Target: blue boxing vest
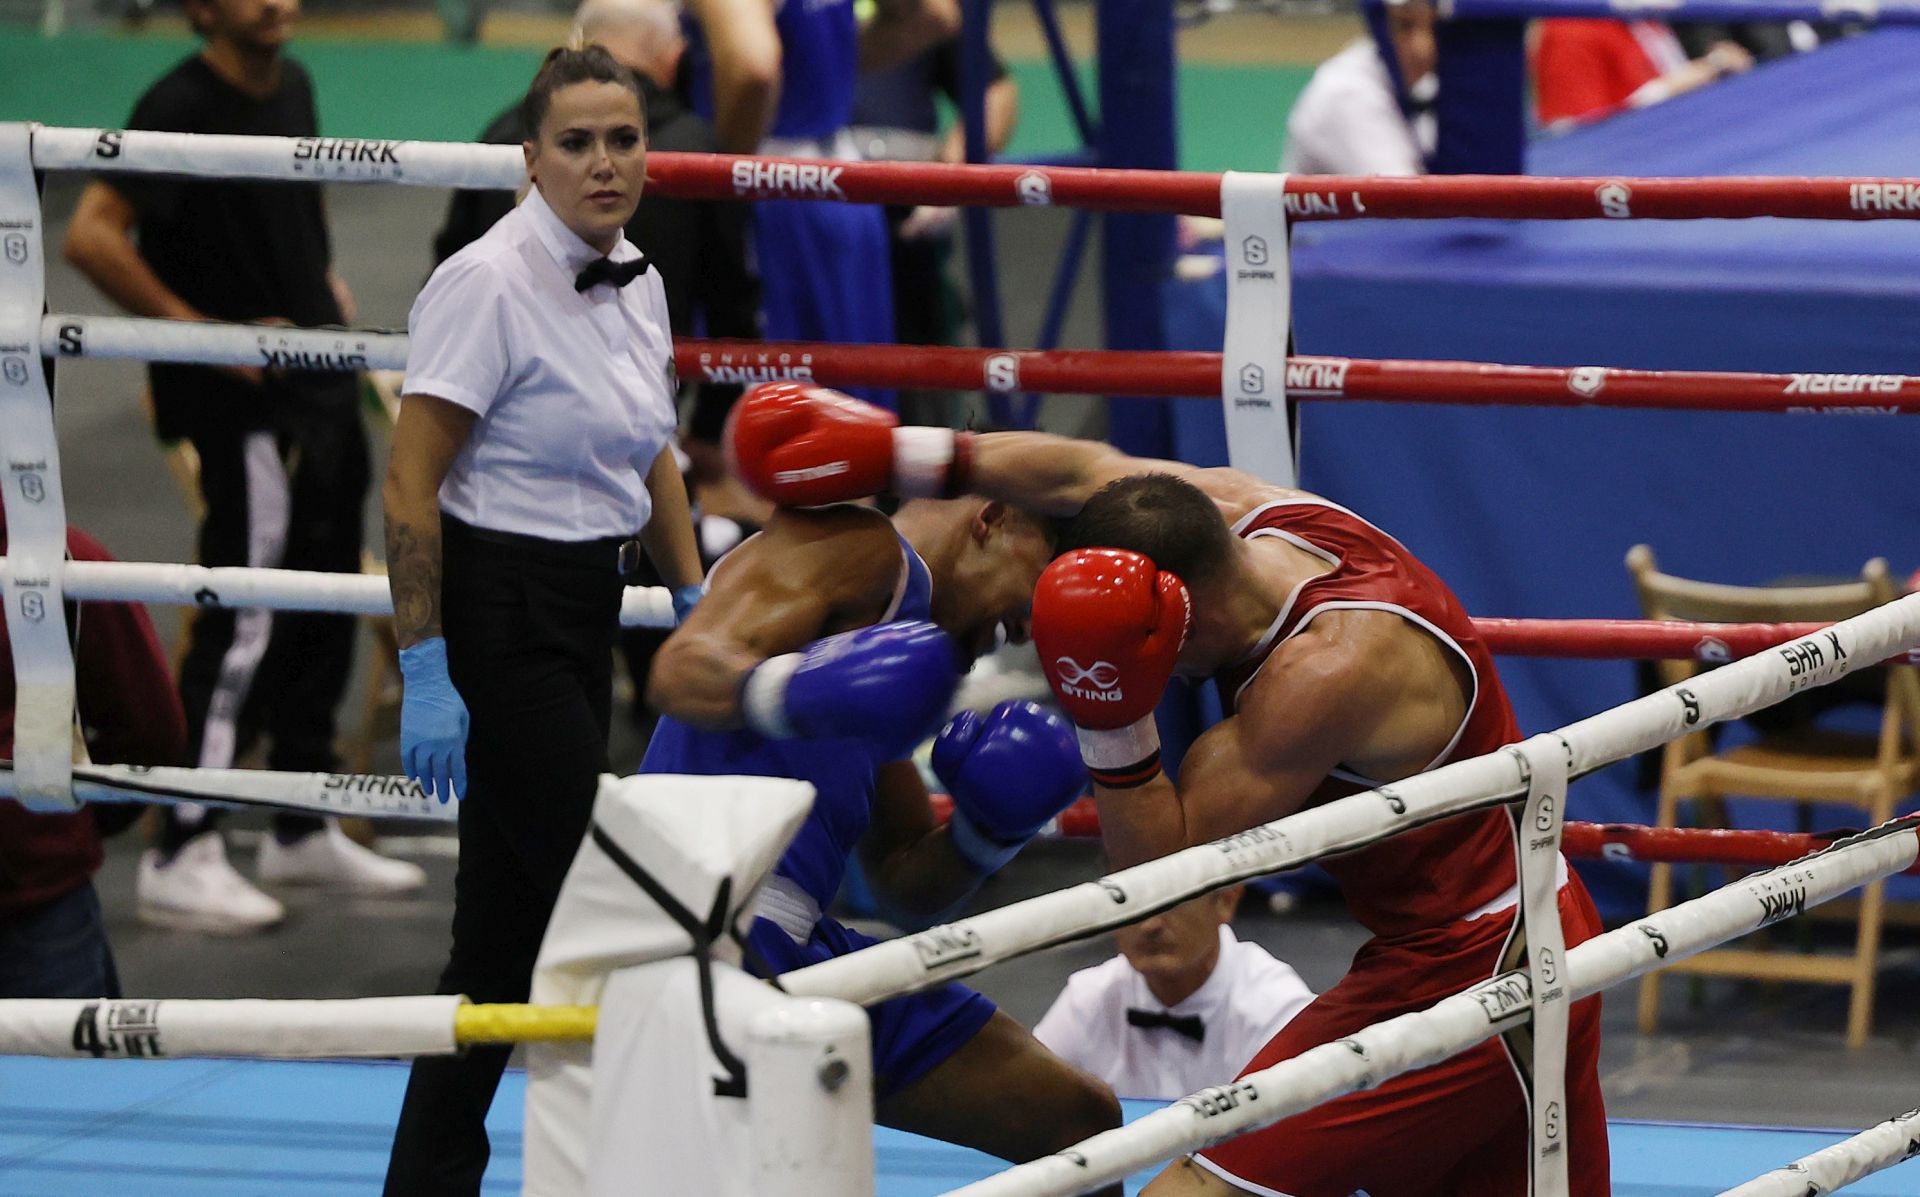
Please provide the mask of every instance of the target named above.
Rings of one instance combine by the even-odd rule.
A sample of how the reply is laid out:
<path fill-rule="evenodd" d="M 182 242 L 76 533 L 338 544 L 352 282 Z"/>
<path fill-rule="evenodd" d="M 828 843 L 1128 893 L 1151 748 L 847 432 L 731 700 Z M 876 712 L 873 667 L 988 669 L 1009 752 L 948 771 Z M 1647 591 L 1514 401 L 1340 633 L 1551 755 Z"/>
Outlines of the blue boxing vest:
<path fill-rule="evenodd" d="M 775 0 L 775 24 L 782 50 L 782 79 L 777 112 L 769 134 L 776 138 L 827 139 L 851 123 L 858 70 L 858 31 L 853 0 Z M 697 112 L 710 121 L 713 116 L 712 65 L 706 41 L 696 21 L 685 19 L 692 98 Z"/>
<path fill-rule="evenodd" d="M 749 730 L 719 731 L 699 730 L 664 715 L 659 721 L 638 772 L 707 775 L 745 775 L 793 778 L 810 782 L 818 792 L 812 810 L 774 871 L 799 885 L 825 910 L 837 893 L 849 857 L 870 825 L 875 769 L 887 763 L 869 746 L 854 739 L 770 740 Z M 929 619 L 931 583 L 927 565 L 902 538 L 903 579 L 890 610 L 880 622 Z"/>

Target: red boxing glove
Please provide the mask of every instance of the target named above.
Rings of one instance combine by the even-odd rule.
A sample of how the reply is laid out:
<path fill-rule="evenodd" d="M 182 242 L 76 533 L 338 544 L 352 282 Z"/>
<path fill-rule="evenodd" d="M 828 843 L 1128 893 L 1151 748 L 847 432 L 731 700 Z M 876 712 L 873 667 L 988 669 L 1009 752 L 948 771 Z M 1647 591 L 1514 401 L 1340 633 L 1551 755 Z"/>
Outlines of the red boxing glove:
<path fill-rule="evenodd" d="M 1191 621 L 1191 601 L 1185 584 L 1141 554 L 1115 549 L 1081 549 L 1061 556 L 1042 573 L 1035 591 L 1031 621 L 1032 637 L 1053 693 L 1076 725 L 1083 759 L 1095 781 L 1112 789 L 1145 784 L 1159 773 L 1159 740 L 1153 714 L 1187 636 Z"/>
<path fill-rule="evenodd" d="M 943 428 L 901 427 L 892 412 L 824 387 L 798 381 L 756 385 L 741 396 L 729 416 L 723 442 L 730 469 L 755 493 L 782 506 L 803 507 L 855 500 L 889 490 L 905 498 L 940 497 L 963 492 L 971 453 L 971 435 Z"/>

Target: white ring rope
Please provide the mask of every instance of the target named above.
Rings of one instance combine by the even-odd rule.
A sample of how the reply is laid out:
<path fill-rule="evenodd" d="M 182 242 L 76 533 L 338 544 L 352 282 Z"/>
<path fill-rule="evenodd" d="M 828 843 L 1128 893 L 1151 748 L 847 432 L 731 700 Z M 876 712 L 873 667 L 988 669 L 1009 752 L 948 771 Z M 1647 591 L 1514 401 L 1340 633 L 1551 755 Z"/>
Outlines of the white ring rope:
<path fill-rule="evenodd" d="M 1516 969 L 1442 1000 L 1429 1009 L 1389 1019 L 1222 1086 L 1210 1087 L 1157 1110 L 1123 1128 L 1098 1135 L 1068 1149 L 951 1191 L 944 1197 L 1068 1197 L 1123 1178 L 1140 1169 L 1262 1127 L 1343 1094 L 1375 1086 L 1400 1073 L 1434 1064 L 1527 1021 L 1531 989 L 1525 971 Z M 1797 861 L 1750 877 L 1709 894 L 1652 915 L 1572 948 L 1566 957 L 1568 1001 L 1584 997 L 1792 915 L 1910 865 L 1920 853 L 1920 830 L 1912 820 L 1897 820 Z"/>
<path fill-rule="evenodd" d="M 98 172 L 156 173 L 186 176 L 329 182 L 373 182 L 456 188 L 514 190 L 526 181 L 525 161 L 518 146 L 400 140 L 320 137 L 304 138 L 201 134 L 131 130 L 34 126 L 32 136 L 32 162 L 35 169 Z"/>
<path fill-rule="evenodd" d="M 1445 816 L 1506 803 L 1526 793 L 1528 783 L 1518 750 L 1510 747 L 1332 802 L 1082 884 L 783 974 L 782 987 L 796 995 L 839 998 L 865 1005 L 976 972 L 989 965 L 1129 923 L 1217 888 L 1371 844 Z M 1549 734 L 1565 743 L 1570 775 L 1576 777 L 1726 719 L 1739 718 L 1801 690 L 1828 682 L 1920 642 L 1920 595 L 1910 595 L 1807 636 L 1592 716 Z"/>
<path fill-rule="evenodd" d="M 393 614 L 388 579 L 379 575 L 327 573 L 246 567 L 209 567 L 173 563 L 67 561 L 61 577 L 68 598 L 85 601 L 118 601 L 223 608 L 259 608 L 380 616 Z M 624 627 L 671 628 L 674 624 L 670 592 L 664 587 L 629 586 L 623 597 L 619 620 Z M 0 554 L 0 579 L 9 576 L 11 560 Z"/>
<path fill-rule="evenodd" d="M 72 792 L 77 802 L 127 803 L 162 805 L 188 803 L 272 810 L 293 810 L 320 815 L 410 819 L 440 822 L 456 821 L 458 807 L 427 795 L 417 782 L 403 776 L 258 770 L 88 764 L 74 764 Z M 21 782 L 12 762 L 0 762 L 0 798 L 20 798 Z"/>
<path fill-rule="evenodd" d="M 1723 1192 L 1719 1197 L 1806 1197 L 1810 1194 L 1826 1194 L 1906 1160 L 1920 1156 L 1920 1108 L 1906 1112 L 1854 1136 Z"/>
<path fill-rule="evenodd" d="M 357 999 L 307 1000 L 231 999 L 14 999 L 0 1002 L 0 1054 L 142 1058 L 221 1057 L 309 1059 L 358 1058 L 452 1054 L 456 1049 L 456 1012 L 467 1000 L 458 994 Z"/>
<path fill-rule="evenodd" d="M 304 328 L 219 322 L 51 313 L 40 320 L 41 343 L 62 356 L 185 364 L 230 365 L 351 372 L 378 369 L 403 370 L 406 364 L 408 337 L 404 332 L 333 328 Z"/>

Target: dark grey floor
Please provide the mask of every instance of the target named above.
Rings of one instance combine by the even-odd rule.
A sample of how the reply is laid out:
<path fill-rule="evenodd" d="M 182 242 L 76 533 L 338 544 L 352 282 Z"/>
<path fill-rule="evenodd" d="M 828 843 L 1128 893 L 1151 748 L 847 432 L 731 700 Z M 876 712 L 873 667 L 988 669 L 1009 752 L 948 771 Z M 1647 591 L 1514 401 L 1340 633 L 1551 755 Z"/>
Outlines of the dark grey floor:
<path fill-rule="evenodd" d="M 1608 1006 L 1605 1084 L 1615 1116 L 1818 1126 L 1864 1125 L 1920 1103 L 1920 973 L 1912 940 L 1896 942 L 1879 1001 L 1877 1039 L 1861 1053 L 1843 1051 L 1844 999 L 1838 990 L 1709 985 L 1695 1002 L 1687 984 L 1668 985 L 1668 1020 L 1661 1036 L 1643 1039 L 1632 1030 L 1632 993 L 1624 990 Z M 274 933 L 254 939 L 220 940 L 146 930 L 132 919 L 132 881 L 139 844 L 135 832 L 116 841 L 100 881 L 127 990 L 142 996 L 336 997 L 422 992 L 431 986 L 445 952 L 453 864 L 443 833 L 407 845 L 433 878 L 425 896 L 393 901 L 352 900 L 312 893 L 288 893 L 289 921 Z M 140 413 L 141 369 L 132 363 L 68 362 L 61 367 L 58 416 L 70 517 L 128 560 L 189 560 L 193 549 L 189 519 Z M 405 188 L 335 188 L 330 196 L 339 269 L 360 296 L 363 324 L 401 327 L 411 296 L 428 271 L 427 242 L 444 205 L 444 194 Z M 1335 904 L 1313 904 L 1289 917 L 1274 916 L 1249 899 L 1238 929 L 1289 961 L 1317 988 L 1338 978 L 1360 937 Z M 1011 340 L 1030 344 L 1067 216 L 1054 211 L 1022 211 L 998 218 Z M 1069 972 L 1104 957 L 1110 947 L 1095 941 L 994 968 L 978 984 L 1025 1022 L 1037 1018 Z M 981 897 L 996 905 L 1097 874 L 1097 854 L 1089 844 L 1049 843 L 1034 847 Z M 50 283 L 53 310 L 106 311 L 101 299 L 56 261 Z M 1052 400 L 1045 413 L 1049 426 L 1069 432 L 1098 426 L 1092 400 Z M 1066 343 L 1091 346 L 1100 340 L 1089 293 L 1077 304 Z M 54 246 L 76 191 L 71 182 L 54 180 L 47 197 Z M 624 724 L 616 734 L 615 761 L 637 761 L 639 740 Z M 175 614 L 156 610 L 163 635 L 173 634 Z M 235 853 L 244 870 L 253 862 L 244 843 Z M 350 702 L 342 722 L 358 720 Z M 390 749 L 377 767 L 393 767 Z"/>

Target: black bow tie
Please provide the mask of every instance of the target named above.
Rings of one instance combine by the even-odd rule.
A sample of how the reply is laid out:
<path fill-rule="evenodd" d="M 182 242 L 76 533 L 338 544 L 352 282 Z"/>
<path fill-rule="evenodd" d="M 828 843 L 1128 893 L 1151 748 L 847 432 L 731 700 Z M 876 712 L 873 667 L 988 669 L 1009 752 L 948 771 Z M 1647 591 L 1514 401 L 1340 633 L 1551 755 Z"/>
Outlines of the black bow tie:
<path fill-rule="evenodd" d="M 1196 1015 L 1176 1015 L 1169 1012 L 1130 1008 L 1126 1012 L 1126 1019 L 1130 1026 L 1141 1028 L 1164 1028 L 1172 1030 L 1196 1043 L 1204 1043 L 1205 1031 L 1202 1019 Z"/>
<path fill-rule="evenodd" d="M 647 259 L 643 256 L 624 262 L 617 263 L 605 257 L 592 261 L 576 275 L 574 284 L 577 292 L 582 292 L 600 283 L 610 283 L 616 287 L 623 287 L 646 272 L 650 265 Z"/>

